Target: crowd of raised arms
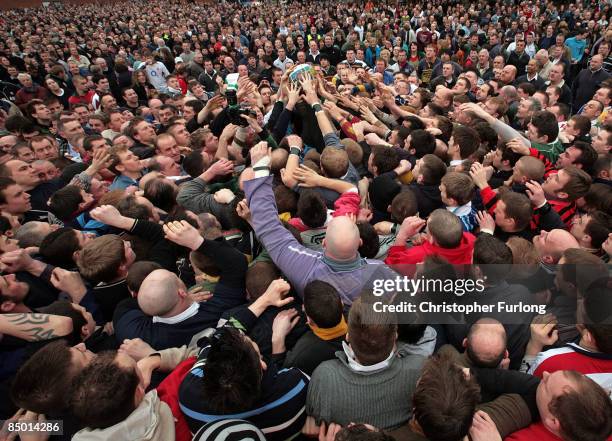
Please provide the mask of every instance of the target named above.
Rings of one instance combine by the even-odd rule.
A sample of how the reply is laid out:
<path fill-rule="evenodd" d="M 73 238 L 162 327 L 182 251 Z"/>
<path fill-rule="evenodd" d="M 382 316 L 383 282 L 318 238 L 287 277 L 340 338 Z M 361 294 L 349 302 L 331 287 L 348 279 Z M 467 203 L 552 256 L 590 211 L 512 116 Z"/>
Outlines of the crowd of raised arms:
<path fill-rule="evenodd" d="M 204 4 L 173 0 L 138 0 L 81 5 L 61 4 L 0 12 L 0 335 L 0 439 L 101 441 L 280 440 L 308 437 L 326 441 L 607 441 L 612 434 L 612 285 L 608 264 L 612 251 L 612 7 L 609 1 L 554 2 L 550 1 L 296 1 Z M 458 314 L 456 323 L 431 323 L 375 312 L 364 281 L 373 275 L 454 280 L 461 277 L 450 265 L 470 264 L 474 275 L 485 281 L 481 304 L 542 304 L 545 312 Z M 64 434 L 39 432 L 44 422 L 62 421 Z"/>

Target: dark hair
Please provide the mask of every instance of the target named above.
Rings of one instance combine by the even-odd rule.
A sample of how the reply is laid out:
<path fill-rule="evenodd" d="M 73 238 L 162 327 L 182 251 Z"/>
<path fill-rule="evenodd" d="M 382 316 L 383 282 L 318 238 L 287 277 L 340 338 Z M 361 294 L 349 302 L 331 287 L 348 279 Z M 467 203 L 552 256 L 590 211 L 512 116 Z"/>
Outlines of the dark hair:
<path fill-rule="evenodd" d="M 441 184 L 445 185 L 445 190 L 447 197 L 454 199 L 457 203 L 460 206 L 464 205 L 471 201 L 474 194 L 475 187 L 471 178 L 464 173 L 454 172 L 450 172 L 442 177 Z"/>
<path fill-rule="evenodd" d="M 553 105 L 554 108 L 554 106 L 558 107 L 560 115 L 562 115 L 563 116 L 565 120 L 567 120 L 569 116 L 571 111 L 570 107 L 566 104 L 564 103 L 558 102 Z M 560 89 L 557 87 L 555 87 L 555 89 Z M 589 122 L 589 127 L 590 125 L 590 120 Z M 586 117 L 588 121 L 588 119 L 586 116 L 585 119 Z"/>
<path fill-rule="evenodd" d="M 476 406 L 480 401 L 480 388 L 473 376 L 466 377 L 460 367 L 448 358 L 437 354 L 429 358 L 424 366 L 413 396 L 414 416 L 427 439 L 433 441 L 458 441 L 467 435 L 472 423 L 473 416 L 476 410 Z"/>
<path fill-rule="evenodd" d="M 110 427 L 124 421 L 135 409 L 135 393 L 140 381 L 135 367 L 127 368 L 120 365 L 115 361 L 116 352 L 111 351 L 100 354 L 74 378 L 71 396 L 71 407 L 74 414 L 84 425 L 92 429 L 102 429 Z"/>
<path fill-rule="evenodd" d="M 138 203 L 136 197 L 132 194 L 120 200 L 116 205 L 117 210 L 119 211 L 121 215 L 134 219 L 148 220 L 152 214 L 149 209 L 149 207 Z"/>
<path fill-rule="evenodd" d="M 520 84 L 519 84 L 517 88 L 523 90 L 523 92 L 529 96 L 533 96 L 537 90 L 535 86 L 532 84 L 528 82 L 524 82 Z"/>
<path fill-rule="evenodd" d="M 378 146 L 374 146 L 371 153 L 373 156 L 372 165 L 377 168 L 377 173 L 380 175 L 393 170 L 394 169 L 399 166 L 400 161 L 399 156 L 396 150 L 391 148 L 384 147 Z"/>
<path fill-rule="evenodd" d="M 205 169 L 205 163 L 202 154 L 201 150 L 195 150 L 190 153 L 183 158 L 182 166 L 186 173 L 193 178 L 197 177 L 203 173 Z"/>
<path fill-rule="evenodd" d="M 493 149 L 498 145 L 498 136 L 494 129 L 486 122 L 478 122 L 472 126 L 475 131 L 479 134 L 481 145 L 484 145 L 488 152 Z M 521 156 L 517 154 L 517 158 Z"/>
<path fill-rule="evenodd" d="M 72 364 L 72 356 L 70 348 L 65 340 L 57 340 L 46 345 L 31 356 L 18 370 L 12 383 L 10 393 L 12 402 L 22 408 L 42 414 L 60 413 L 68 407 L 67 394 L 72 378 L 75 373 Z"/>
<path fill-rule="evenodd" d="M 594 164 L 598 157 L 598 154 L 590 144 L 582 141 L 575 141 L 572 146 L 577 149 L 581 152 L 579 156 L 574 160 L 574 165 L 580 164 L 585 172 L 590 173 Z"/>
<path fill-rule="evenodd" d="M 377 430 L 371 430 L 364 424 L 354 424 L 342 428 L 336 435 L 335 441 L 394 441 L 394 438 L 384 432 Z"/>
<path fill-rule="evenodd" d="M 413 192 L 409 187 L 407 189 L 397 194 L 393 199 L 391 205 L 391 219 L 397 223 L 402 223 L 405 218 L 416 215 L 418 211 L 417 199 Z"/>
<path fill-rule="evenodd" d="M 67 269 L 71 269 L 75 267 L 75 262 L 73 258 L 74 252 L 80 250 L 80 246 L 76 231 L 72 228 L 64 227 L 50 233 L 43 239 L 40 245 L 39 252 L 46 263 Z"/>
<path fill-rule="evenodd" d="M 436 140 L 434 136 L 430 133 L 424 130 L 416 129 L 410 133 L 411 140 L 410 144 L 410 148 L 415 149 L 415 154 L 416 158 L 421 158 L 427 154 L 433 154 L 435 150 L 436 146 Z"/>
<path fill-rule="evenodd" d="M 316 191 L 310 190 L 312 191 L 306 191 L 301 193 L 297 204 L 297 215 L 305 225 L 311 228 L 318 228 L 323 227 L 327 218 L 327 208 L 324 200 Z"/>
<path fill-rule="evenodd" d="M 478 265 L 490 284 L 495 284 L 501 282 L 510 272 L 513 260 L 512 251 L 505 243 L 491 235 L 486 233 L 478 236 L 474 244 L 473 257 L 473 264 Z"/>
<path fill-rule="evenodd" d="M 7 202 L 6 198 L 4 194 L 4 190 L 13 185 L 16 185 L 16 183 L 12 178 L 3 176 L 0 176 L 0 204 L 6 204 Z M 2 171 L 6 170 L 8 173 L 8 167 L 4 166 L 4 170 L 2 170 Z"/>
<path fill-rule="evenodd" d="M 83 201 L 81 193 L 81 188 L 75 185 L 68 185 L 53 193 L 48 203 L 49 210 L 62 221 L 67 221 L 75 217 L 78 212 L 79 206 Z"/>
<path fill-rule="evenodd" d="M 357 225 L 362 243 L 358 249 L 360 256 L 366 258 L 375 258 L 379 251 L 380 247 L 380 243 L 378 235 L 373 227 L 370 223 L 366 222 L 358 222 Z"/>
<path fill-rule="evenodd" d="M 550 112 L 545 110 L 535 111 L 532 116 L 531 122 L 537 130 L 539 136 L 547 136 L 547 142 L 550 143 L 554 141 L 558 138 L 559 132 L 559 128 L 558 123 L 554 114 Z"/>
<path fill-rule="evenodd" d="M 332 328 L 339 324 L 342 318 L 343 310 L 342 302 L 338 291 L 332 285 L 323 281 L 315 280 L 310 282 L 305 286 L 303 298 L 304 300 L 304 309 L 307 316 L 320 328 Z"/>
<path fill-rule="evenodd" d="M 477 131 L 470 127 L 464 126 L 458 126 L 454 128 L 452 135 L 454 143 L 458 145 L 461 159 L 466 159 L 470 157 L 478 148 L 480 144 L 480 137 Z"/>
<path fill-rule="evenodd" d="M 612 216 L 601 211 L 594 211 L 589 213 L 589 217 L 590 219 L 584 230 L 591 238 L 591 247 L 597 249 L 601 248 L 603 242 L 607 239 L 610 232 L 612 232 Z"/>
<path fill-rule="evenodd" d="M 423 178 L 423 185 L 439 185 L 441 178 L 445 175 L 446 171 L 446 164 L 438 157 L 432 154 L 426 154 L 422 159 L 421 167 L 420 168 L 420 172 Z"/>
<path fill-rule="evenodd" d="M 530 223 L 533 213 L 533 208 L 531 202 L 525 194 L 508 191 L 501 194 L 500 199 L 505 205 L 505 215 L 514 220 L 516 227 L 520 230 L 525 229 Z"/>
<path fill-rule="evenodd" d="M 584 308 L 585 316 L 584 325 L 594 338 L 598 351 L 607 354 L 612 354 L 612 324 L 611 319 L 612 303 L 610 295 L 610 290 L 612 287 L 612 280 L 608 277 L 600 277 L 599 279 L 591 283 L 584 295 Z M 605 269 L 605 265 L 602 265 L 602 269 Z"/>
<path fill-rule="evenodd" d="M 154 206 L 170 213 L 177 204 L 176 199 L 176 188 L 170 182 L 170 181 L 164 178 L 154 178 L 147 182 L 144 188 L 144 195 Z"/>
<path fill-rule="evenodd" d="M 574 122 L 575 127 L 580 131 L 577 137 L 581 137 L 587 135 L 590 131 L 592 127 L 591 122 L 589 118 L 583 115 L 574 115 L 569 119 Z"/>
<path fill-rule="evenodd" d="M 504 161 L 508 161 L 510 166 L 514 167 L 515 166 L 517 161 L 522 157 L 522 155 L 513 151 L 512 149 L 508 148 L 506 144 L 505 143 L 501 145 L 497 147 L 497 148 L 501 150 L 501 160 Z"/>
<path fill-rule="evenodd" d="M 599 210 L 611 215 L 612 215 L 612 188 L 606 184 L 602 183 L 596 183 L 590 186 L 588 193 L 584 197 L 585 204 L 587 208 Z"/>
<path fill-rule="evenodd" d="M 397 329 L 396 316 L 390 313 L 384 314 L 377 314 L 371 306 L 362 301 L 360 296 L 352 305 L 349 313 L 348 326 L 348 332 L 350 336 L 350 345 L 360 363 L 366 366 L 378 363 L 386 359 L 390 354 L 396 341 Z"/>
<path fill-rule="evenodd" d="M 137 294 L 139 290 L 142 283 L 147 276 L 154 271 L 162 268 L 162 266 L 155 262 L 151 261 L 139 261 L 131 265 L 128 271 L 126 279 L 126 283 L 129 290 Z"/>
<path fill-rule="evenodd" d="M 280 213 L 290 212 L 292 216 L 296 214 L 298 206 L 298 196 L 294 191 L 283 185 L 279 185 L 274 188 L 274 194 L 279 214 Z"/>
<path fill-rule="evenodd" d="M 245 287 L 250 300 L 255 300 L 261 296 L 272 282 L 280 276 L 280 272 L 276 266 L 271 262 L 261 261 L 257 261 L 250 266 L 247 270 L 245 278 Z"/>
<path fill-rule="evenodd" d="M 205 411 L 214 414 L 226 414 L 239 413 L 252 409 L 253 405 L 259 398 L 261 387 L 262 370 L 260 359 L 250 342 L 237 329 L 226 327 L 218 331 L 211 340 L 211 344 L 206 363 L 206 373 L 202 380 L 201 388 L 203 396 L 207 398 L 204 404 Z"/>
<path fill-rule="evenodd" d="M 576 387 L 553 398 L 548 405 L 549 410 L 559 421 L 561 438 L 568 440 L 595 441 L 606 439 L 612 434 L 612 401 L 606 391 L 592 379 L 583 374 L 573 371 L 567 370 L 562 373 L 574 383 Z"/>

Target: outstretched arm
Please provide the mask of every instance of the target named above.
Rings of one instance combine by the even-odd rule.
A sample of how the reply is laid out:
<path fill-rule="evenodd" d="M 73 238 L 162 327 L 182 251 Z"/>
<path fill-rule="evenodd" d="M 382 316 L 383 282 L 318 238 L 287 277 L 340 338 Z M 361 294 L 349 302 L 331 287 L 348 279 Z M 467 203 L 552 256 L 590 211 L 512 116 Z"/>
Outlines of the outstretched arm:
<path fill-rule="evenodd" d="M 31 342 L 46 340 L 68 335 L 72 332 L 73 324 L 71 318 L 62 316 L 34 313 L 11 313 L 7 314 L 0 314 L 0 334 L 10 335 Z"/>

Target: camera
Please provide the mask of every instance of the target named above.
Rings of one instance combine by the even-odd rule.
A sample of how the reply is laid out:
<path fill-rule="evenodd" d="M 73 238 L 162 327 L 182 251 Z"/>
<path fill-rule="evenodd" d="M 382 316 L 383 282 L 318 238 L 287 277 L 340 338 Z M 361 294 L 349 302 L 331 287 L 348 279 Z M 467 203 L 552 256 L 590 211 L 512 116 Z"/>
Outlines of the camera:
<path fill-rule="evenodd" d="M 241 117 L 243 115 L 251 116 L 255 117 L 257 115 L 254 111 L 247 108 L 242 108 L 238 103 L 237 97 L 236 90 L 232 89 L 228 89 L 226 92 L 226 96 L 228 103 L 228 107 L 227 112 L 230 122 L 233 124 L 244 127 L 248 126 L 248 123 L 246 119 Z"/>

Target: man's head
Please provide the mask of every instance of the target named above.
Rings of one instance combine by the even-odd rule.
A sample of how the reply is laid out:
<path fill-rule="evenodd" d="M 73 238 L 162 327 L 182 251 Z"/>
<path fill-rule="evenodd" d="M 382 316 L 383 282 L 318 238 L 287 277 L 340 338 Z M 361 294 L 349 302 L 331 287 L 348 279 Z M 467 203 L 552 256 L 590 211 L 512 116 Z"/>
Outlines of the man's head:
<path fill-rule="evenodd" d="M 352 305 L 349 314 L 347 339 L 354 354 L 356 361 L 363 366 L 369 366 L 380 362 L 388 358 L 394 349 L 397 338 L 397 328 L 396 317 L 391 314 L 378 314 L 368 305 L 357 299 Z"/>
<path fill-rule="evenodd" d="M 84 211 L 90 208 L 95 201 L 92 195 L 75 185 L 68 185 L 54 192 L 50 198 L 48 204 L 49 210 L 62 221 L 67 221 L 71 220 Z"/>
<path fill-rule="evenodd" d="M 467 336 L 463 343 L 468 357 L 476 367 L 487 368 L 495 368 L 499 367 L 503 360 L 508 358 L 508 352 L 506 349 L 507 338 L 504 326 L 497 320 L 489 318 L 484 318 L 477 321 L 471 326 Z"/>
<path fill-rule="evenodd" d="M 594 100 L 590 100 L 585 104 L 581 114 L 587 117 L 591 120 L 597 119 L 601 114 L 604 109 L 603 105 L 601 102 Z"/>
<path fill-rule="evenodd" d="M 563 79 L 565 74 L 564 70 L 564 66 L 560 63 L 556 63 L 551 69 L 549 75 L 549 79 L 552 85 L 558 85 Z"/>
<path fill-rule="evenodd" d="M 440 158 L 433 154 L 428 154 L 419 159 L 418 159 L 413 169 L 413 175 L 418 184 L 427 185 L 439 185 L 443 176 L 445 175 L 447 170 L 446 165 Z"/>
<path fill-rule="evenodd" d="M 480 145 L 480 137 L 477 131 L 471 127 L 463 126 L 458 126 L 454 128 L 449 144 L 448 153 L 454 159 L 468 159 L 477 150 Z"/>
<path fill-rule="evenodd" d="M 0 210 L 5 211 L 11 215 L 20 216 L 24 214 L 32 208 L 30 200 L 30 195 L 24 191 L 23 187 L 16 183 L 13 179 L 5 177 L 0 177 Z"/>
<path fill-rule="evenodd" d="M 501 81 L 508 85 L 512 84 L 516 79 L 517 72 L 517 68 L 515 66 L 511 65 L 507 65 L 505 66 L 504 66 L 501 72 L 501 78 L 500 76 Z"/>
<path fill-rule="evenodd" d="M 557 371 L 552 373 L 544 372 L 542 379 L 536 391 L 536 402 L 544 428 L 563 439 L 604 439 L 612 433 L 612 403 L 607 392 L 590 378 L 583 374 L 573 371 Z"/>
<path fill-rule="evenodd" d="M 142 171 L 143 167 L 136 155 L 125 146 L 121 145 L 111 147 L 110 152 L 111 164 L 108 169 L 118 174 L 139 173 Z"/>
<path fill-rule="evenodd" d="M 533 242 L 542 262 L 546 264 L 556 264 L 558 262 L 565 251 L 572 248 L 579 248 L 580 246 L 578 242 L 571 233 L 565 230 L 558 229 L 554 229 L 549 232 L 543 231 L 538 235 L 533 238 Z"/>
<path fill-rule="evenodd" d="M 548 111 L 543 110 L 541 111 L 536 111 L 532 112 L 527 126 L 528 128 L 527 133 L 530 140 L 534 142 L 546 144 L 551 143 L 557 140 L 559 133 L 559 127 L 555 115 Z M 530 101 L 532 100 L 539 104 L 537 100 L 532 98 L 523 101 Z"/>
<path fill-rule="evenodd" d="M 495 208 L 495 217 L 496 225 L 506 232 L 516 232 L 524 230 L 530 223 L 532 215 L 532 207 L 528 198 L 522 194 L 510 191 L 502 194 Z"/>
<path fill-rule="evenodd" d="M 180 150 L 175 138 L 170 134 L 162 134 L 157 136 L 154 142 L 155 150 L 155 154 L 165 156 L 171 158 L 175 162 L 179 162 L 181 157 Z"/>
<path fill-rule="evenodd" d="M 440 186 L 440 192 L 442 201 L 446 206 L 455 207 L 464 205 L 471 201 L 474 191 L 474 184 L 471 178 L 467 174 L 456 172 L 449 172 L 442 178 Z"/>
<path fill-rule="evenodd" d="M 358 255 L 358 249 L 361 244 L 361 240 L 359 235 L 359 231 L 355 224 L 346 216 L 334 217 L 327 227 L 326 237 L 323 241 L 323 245 L 326 255 L 333 259 L 343 261 L 349 261 L 355 259 Z"/>
<path fill-rule="evenodd" d="M 77 262 L 80 274 L 85 278 L 95 282 L 110 282 L 118 280 L 126 276 L 129 268 L 136 258 L 129 242 L 122 240 L 119 236 L 110 234 L 98 237 L 86 243 L 78 255 Z"/>
<path fill-rule="evenodd" d="M 550 174 L 542 186 L 547 198 L 551 198 L 568 201 L 573 201 L 585 195 L 588 191 L 592 183 L 592 179 L 587 173 L 573 165 L 562 168 L 556 173 Z"/>
<path fill-rule="evenodd" d="M 423 368 L 412 399 L 414 419 L 427 439 L 434 441 L 460 440 L 466 438 L 472 422 L 476 407 L 480 400 L 480 389 L 475 379 L 466 376 L 460 366 L 448 358 L 440 355 L 434 355 L 428 359 Z"/>
<path fill-rule="evenodd" d="M 143 144 L 152 145 L 154 139 L 156 134 L 154 129 L 152 125 L 143 119 L 138 118 L 134 118 L 128 126 L 126 134 L 131 137 L 135 140 Z"/>
<path fill-rule="evenodd" d="M 559 169 L 568 166 L 573 165 L 580 169 L 584 170 L 590 174 L 593 165 L 597 159 L 597 152 L 587 142 L 575 141 L 573 144 L 560 154 L 555 166 Z"/>
<path fill-rule="evenodd" d="M 79 373 L 74 377 L 71 394 L 71 407 L 75 415 L 83 424 L 92 429 L 104 429 L 118 424 L 126 419 L 139 405 L 145 394 L 144 381 L 135 361 L 127 354 L 111 351 L 100 354 L 96 357 Z"/>
<path fill-rule="evenodd" d="M 326 282 L 314 280 L 308 283 L 304 290 L 304 311 L 310 325 L 325 329 L 334 328 L 343 320 L 343 308 L 341 300 L 337 290 L 331 285 Z"/>
<path fill-rule="evenodd" d="M 59 153 L 58 149 L 54 143 L 49 137 L 45 136 L 36 136 L 29 140 L 29 145 L 32 149 L 37 160 L 51 160 L 59 158 Z"/>
<path fill-rule="evenodd" d="M 143 280 L 138 295 L 138 302 L 140 307 L 144 313 L 150 316 L 171 317 L 180 313 L 190 306 L 192 302 L 187 294 L 187 289 L 180 279 L 174 274 L 166 270 L 160 269 L 152 272 Z"/>
<path fill-rule="evenodd" d="M 596 210 L 580 216 L 576 215 L 573 220 L 570 232 L 578 241 L 582 248 L 599 250 L 603 243 L 608 237 L 609 233 L 612 232 L 612 217 L 606 213 Z"/>
<path fill-rule="evenodd" d="M 83 128 L 81 124 L 78 119 L 74 119 L 60 119 L 57 129 L 60 136 L 70 142 L 75 138 L 85 133 Z"/>
<path fill-rule="evenodd" d="M 48 414 L 65 411 L 69 405 L 69 392 L 72 380 L 96 355 L 87 350 L 83 342 L 71 348 L 63 339 L 48 344 L 36 352 L 21 367 L 14 378 L 11 390 L 11 398 L 16 405 L 41 414 Z"/>

